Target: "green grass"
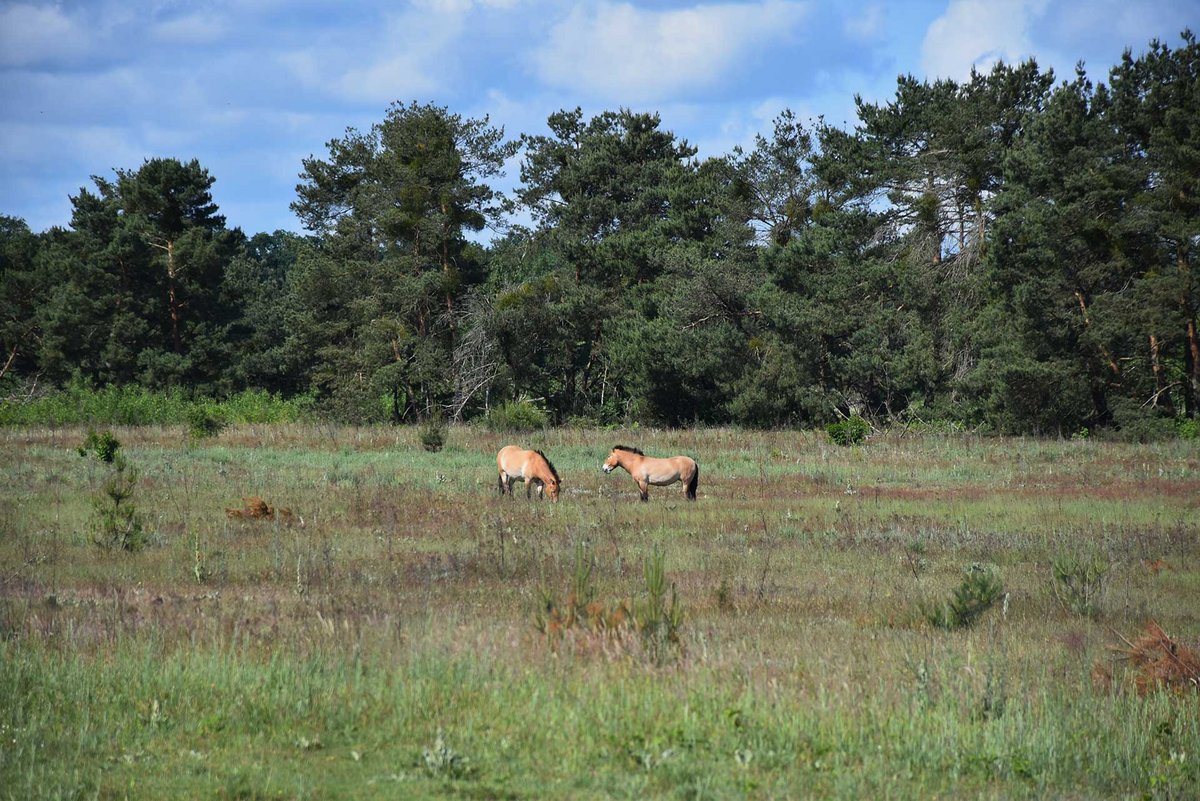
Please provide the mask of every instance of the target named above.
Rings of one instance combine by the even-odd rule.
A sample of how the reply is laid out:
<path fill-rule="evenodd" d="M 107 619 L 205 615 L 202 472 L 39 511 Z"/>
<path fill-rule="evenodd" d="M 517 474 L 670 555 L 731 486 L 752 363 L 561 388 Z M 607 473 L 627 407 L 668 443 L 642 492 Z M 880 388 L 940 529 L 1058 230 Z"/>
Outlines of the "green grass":
<path fill-rule="evenodd" d="M 1092 666 L 1109 664 L 1116 631 L 1132 638 L 1150 616 L 1184 644 L 1200 641 L 1200 445 L 1184 442 L 1143 445 L 946 436 L 888 436 L 840 449 L 819 433 L 719 430 L 602 432 L 555 429 L 517 437 L 452 426 L 443 452 L 425 453 L 412 429 L 239 424 L 196 444 L 177 426 L 114 428 L 123 452 L 143 476 L 134 501 L 146 516 L 151 545 L 135 554 L 104 551 L 90 543 L 101 466 L 74 453 L 87 428 L 0 429 L 6 459 L 0 470 L 0 798 L 773 798 L 798 797 L 1187 798 L 1200 794 L 1200 725 L 1196 694 L 1135 696 L 1120 665 L 1116 692 L 1093 687 Z M 592 582 L 604 603 L 643 597 L 643 560 L 660 546 L 683 608 L 682 648 L 660 666 L 633 639 L 603 636 L 582 627 L 550 640 L 532 622 L 543 590 L 568 593 L 579 545 L 594 565 Z M 700 500 L 687 504 L 681 487 L 653 488 L 645 505 L 627 474 L 602 475 L 599 464 L 615 443 L 695 456 L 701 463 Z M 995 566 L 1008 596 L 970 629 L 944 632 L 928 625 L 921 606 L 949 596 L 971 561 Z M 496 496 L 494 456 L 509 441 L 547 450 L 565 480 L 560 504 Z M 1069 613 L 1054 597 L 1052 559 L 1067 550 L 1085 550 L 1111 563 L 1096 618 Z M 232 519 L 224 513 L 252 495 L 295 511 L 304 525 Z"/>

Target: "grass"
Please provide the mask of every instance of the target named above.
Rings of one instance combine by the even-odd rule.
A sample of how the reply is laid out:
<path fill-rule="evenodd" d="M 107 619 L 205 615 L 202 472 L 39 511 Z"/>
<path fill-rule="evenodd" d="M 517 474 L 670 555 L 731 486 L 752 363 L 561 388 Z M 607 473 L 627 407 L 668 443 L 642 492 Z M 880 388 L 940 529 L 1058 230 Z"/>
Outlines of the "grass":
<path fill-rule="evenodd" d="M 1131 637 L 1150 616 L 1184 644 L 1200 640 L 1200 448 L 1194 441 L 1143 445 L 948 436 L 883 436 L 855 448 L 834 447 L 822 434 L 731 430 L 604 432 L 550 429 L 518 439 L 551 455 L 565 481 L 559 505 L 496 497 L 494 455 L 512 436 L 452 427 L 442 452 L 425 453 L 412 429 L 234 424 L 212 439 L 190 443 L 182 425 L 114 429 L 124 454 L 142 475 L 133 501 L 146 516 L 150 546 L 132 555 L 92 545 L 98 467 L 76 455 L 85 427 L 0 429 L 6 459 L 0 475 L 0 798 L 638 798 L 817 797 L 1184 798 L 1200 794 L 1200 719 L 1197 694 L 1137 696 L 1118 665 L 1116 692 L 1093 687 L 1092 666 L 1109 658 L 1115 630 Z M 663 665 L 601 632 L 580 630 L 552 643 L 533 623 L 544 590 L 567 594 L 581 551 L 593 564 L 591 582 L 604 602 L 645 597 L 644 562 L 658 547 L 682 608 L 681 649 Z M 603 476 L 599 463 L 617 441 L 657 454 L 688 453 L 701 461 L 700 500 L 687 504 L 680 486 L 653 489 L 646 505 L 625 473 Z M 1007 596 L 968 630 L 940 631 L 927 624 L 921 605 L 948 598 L 971 562 L 997 569 Z M 1064 552 L 1087 550 L 1111 565 L 1097 613 L 1074 615 L 1054 595 L 1053 559 Z M 248 495 L 297 512 L 304 525 L 226 517 Z"/>

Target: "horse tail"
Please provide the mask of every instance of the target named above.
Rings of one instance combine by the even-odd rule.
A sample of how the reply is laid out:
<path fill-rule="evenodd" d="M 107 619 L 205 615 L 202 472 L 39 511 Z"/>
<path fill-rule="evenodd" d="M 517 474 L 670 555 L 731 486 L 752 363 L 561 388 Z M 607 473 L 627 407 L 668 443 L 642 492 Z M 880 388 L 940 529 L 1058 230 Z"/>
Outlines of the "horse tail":
<path fill-rule="evenodd" d="M 686 486 L 686 496 L 688 500 L 696 501 L 697 495 L 697 490 L 699 474 L 700 471 L 698 462 L 693 461 L 694 466 L 694 470 L 692 475 Z"/>

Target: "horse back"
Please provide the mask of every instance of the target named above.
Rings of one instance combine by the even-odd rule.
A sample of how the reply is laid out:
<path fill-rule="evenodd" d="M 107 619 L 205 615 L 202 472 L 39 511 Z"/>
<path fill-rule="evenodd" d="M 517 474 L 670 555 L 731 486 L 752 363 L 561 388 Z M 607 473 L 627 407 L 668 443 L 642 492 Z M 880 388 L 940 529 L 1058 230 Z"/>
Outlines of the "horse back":
<path fill-rule="evenodd" d="M 532 452 L 523 449 L 515 445 L 507 445 L 497 453 L 497 466 L 500 471 L 514 475 L 521 475 L 523 468 Z"/>

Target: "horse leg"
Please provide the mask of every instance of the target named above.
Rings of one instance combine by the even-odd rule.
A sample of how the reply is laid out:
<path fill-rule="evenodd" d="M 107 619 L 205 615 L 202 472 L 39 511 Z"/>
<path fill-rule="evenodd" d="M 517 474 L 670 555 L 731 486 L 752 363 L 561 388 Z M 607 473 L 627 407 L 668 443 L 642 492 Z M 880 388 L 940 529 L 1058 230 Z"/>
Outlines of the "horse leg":
<path fill-rule="evenodd" d="M 531 499 L 531 496 L 533 484 L 533 480 L 530 478 L 526 478 L 525 481 L 527 493 L 527 500 Z"/>
<path fill-rule="evenodd" d="M 498 490 L 500 495 L 503 496 L 505 493 L 505 482 L 504 473 L 500 472 L 498 475 Z"/>
<path fill-rule="evenodd" d="M 641 502 L 648 502 L 648 482 L 641 480 L 637 481 L 641 495 Z"/>
<path fill-rule="evenodd" d="M 695 501 L 697 497 L 697 492 L 699 472 L 699 466 L 695 463 L 691 475 L 684 484 L 685 490 L 685 498 L 690 501 Z"/>

